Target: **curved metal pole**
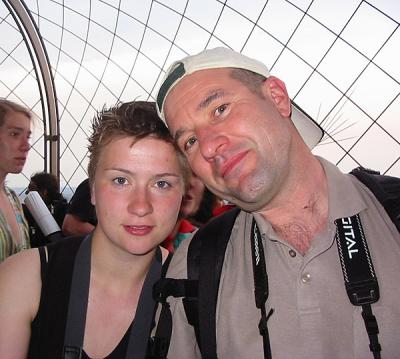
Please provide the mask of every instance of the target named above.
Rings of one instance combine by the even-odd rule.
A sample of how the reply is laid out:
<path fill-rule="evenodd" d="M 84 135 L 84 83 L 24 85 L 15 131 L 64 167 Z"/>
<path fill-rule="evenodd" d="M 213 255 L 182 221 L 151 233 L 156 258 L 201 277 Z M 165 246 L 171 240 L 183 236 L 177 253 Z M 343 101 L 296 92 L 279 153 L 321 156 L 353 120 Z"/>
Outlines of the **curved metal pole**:
<path fill-rule="evenodd" d="M 38 28 L 26 4 L 21 0 L 3 0 L 14 19 L 20 31 L 32 60 L 33 65 L 35 69 L 41 100 L 44 126 L 44 144 L 45 170 L 57 176 L 58 180 L 60 172 L 59 163 L 60 142 L 59 137 L 59 120 L 57 99 L 53 76 L 49 59 L 44 43 Z M 40 73 L 36 70 L 40 68 Z"/>

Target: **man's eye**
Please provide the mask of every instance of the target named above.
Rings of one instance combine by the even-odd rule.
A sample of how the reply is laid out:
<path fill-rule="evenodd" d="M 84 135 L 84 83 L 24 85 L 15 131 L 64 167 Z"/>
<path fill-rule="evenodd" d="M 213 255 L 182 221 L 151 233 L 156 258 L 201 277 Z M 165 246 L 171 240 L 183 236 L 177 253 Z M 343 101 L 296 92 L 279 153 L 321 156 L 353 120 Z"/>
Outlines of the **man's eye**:
<path fill-rule="evenodd" d="M 166 182 L 168 181 L 162 180 L 160 180 L 156 182 L 156 187 L 162 189 L 167 189 L 171 187 L 170 183 Z"/>
<path fill-rule="evenodd" d="M 193 136 L 189 138 L 184 145 L 184 151 L 187 151 L 196 143 L 197 139 L 195 136 Z"/>
<path fill-rule="evenodd" d="M 127 179 L 123 177 L 118 177 L 114 179 L 113 182 L 118 185 L 123 185 L 127 184 Z"/>
<path fill-rule="evenodd" d="M 224 105 L 221 105 L 218 107 L 217 108 L 215 111 L 215 116 L 219 116 L 220 115 L 225 111 L 228 106 L 227 104 L 222 104 Z"/>

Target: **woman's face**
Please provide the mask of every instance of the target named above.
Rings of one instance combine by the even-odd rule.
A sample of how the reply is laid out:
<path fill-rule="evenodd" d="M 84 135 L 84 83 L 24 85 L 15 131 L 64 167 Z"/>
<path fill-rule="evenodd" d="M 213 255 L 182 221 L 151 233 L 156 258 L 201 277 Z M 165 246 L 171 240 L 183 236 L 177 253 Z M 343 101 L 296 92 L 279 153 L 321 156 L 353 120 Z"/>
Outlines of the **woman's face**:
<path fill-rule="evenodd" d="M 94 235 L 107 239 L 116 246 L 132 254 L 142 255 L 151 251 L 167 237 L 176 223 L 184 191 L 184 183 L 177 155 L 172 145 L 164 141 L 150 137 L 143 138 L 132 145 L 134 139 L 129 137 L 115 139 L 102 149 L 97 166 L 92 191 L 92 201 L 96 208 L 98 224 Z"/>

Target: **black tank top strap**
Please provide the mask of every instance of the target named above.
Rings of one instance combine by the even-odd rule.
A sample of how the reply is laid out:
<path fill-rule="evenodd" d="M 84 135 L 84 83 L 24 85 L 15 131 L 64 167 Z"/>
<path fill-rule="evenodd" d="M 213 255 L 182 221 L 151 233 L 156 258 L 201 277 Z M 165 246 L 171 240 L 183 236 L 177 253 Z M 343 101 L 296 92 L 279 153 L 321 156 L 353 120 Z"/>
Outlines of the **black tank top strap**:
<path fill-rule="evenodd" d="M 69 294 L 71 282 L 72 272 L 75 256 L 83 237 L 68 237 L 39 249 L 39 253 L 41 265 L 41 271 L 42 285 L 40 301 L 38 312 L 31 325 L 31 335 L 29 347 L 28 359 L 49 359 L 60 358 L 62 351 Z"/>
<path fill-rule="evenodd" d="M 47 260 L 47 256 L 46 247 L 42 246 L 38 248 L 40 258 L 41 268 L 41 277 L 42 283 L 44 282 L 46 278 L 47 268 L 48 261 Z"/>

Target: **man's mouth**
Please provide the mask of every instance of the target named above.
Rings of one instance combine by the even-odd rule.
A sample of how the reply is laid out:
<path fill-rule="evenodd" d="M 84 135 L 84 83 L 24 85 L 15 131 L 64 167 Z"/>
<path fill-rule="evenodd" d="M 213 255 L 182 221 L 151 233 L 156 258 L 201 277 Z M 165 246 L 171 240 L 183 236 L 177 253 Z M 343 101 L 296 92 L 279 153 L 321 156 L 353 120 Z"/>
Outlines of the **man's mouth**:
<path fill-rule="evenodd" d="M 222 167 L 220 172 L 221 176 L 221 177 L 225 178 L 228 177 L 233 170 L 243 159 L 246 155 L 247 155 L 248 151 L 244 151 L 237 154 L 232 157 L 227 161 L 225 163 Z"/>

